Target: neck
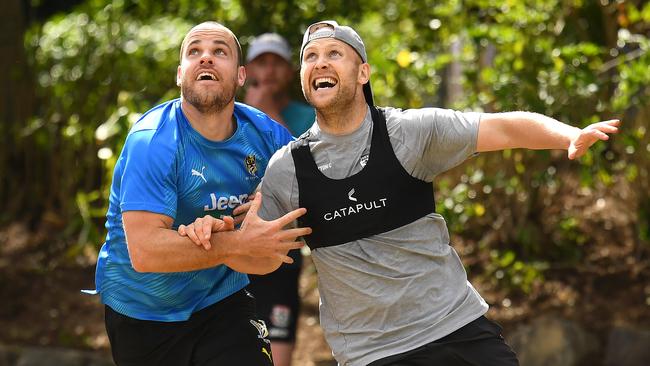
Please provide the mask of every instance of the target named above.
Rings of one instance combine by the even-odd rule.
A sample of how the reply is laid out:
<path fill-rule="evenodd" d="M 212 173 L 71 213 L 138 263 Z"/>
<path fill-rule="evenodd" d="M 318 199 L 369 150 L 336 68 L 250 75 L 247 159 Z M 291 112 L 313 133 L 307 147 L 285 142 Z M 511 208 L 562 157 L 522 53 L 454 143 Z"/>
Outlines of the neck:
<path fill-rule="evenodd" d="M 354 99 L 347 105 L 338 106 L 334 108 L 320 109 L 316 110 L 317 121 L 320 129 L 326 133 L 333 135 L 347 135 L 357 130 L 362 124 L 367 112 L 368 107 L 364 99 Z"/>
<path fill-rule="evenodd" d="M 232 136 L 236 128 L 233 117 L 234 111 L 234 101 L 228 104 L 222 109 L 218 111 L 212 111 L 205 113 L 201 112 L 183 98 L 181 96 L 181 108 L 192 127 L 201 135 L 207 139 L 214 141 L 222 141 Z"/>

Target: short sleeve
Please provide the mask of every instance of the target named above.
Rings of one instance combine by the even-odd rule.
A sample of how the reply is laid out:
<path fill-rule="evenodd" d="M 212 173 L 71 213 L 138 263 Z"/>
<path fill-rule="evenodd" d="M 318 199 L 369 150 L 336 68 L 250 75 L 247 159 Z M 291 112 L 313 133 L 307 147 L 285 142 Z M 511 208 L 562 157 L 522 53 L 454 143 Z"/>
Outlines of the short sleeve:
<path fill-rule="evenodd" d="M 472 112 L 461 112 L 447 109 L 433 108 L 424 108 L 422 109 L 403 110 L 393 109 L 388 111 L 387 119 L 392 120 L 395 132 L 399 136 L 398 140 L 408 147 L 409 153 L 414 155 L 420 165 L 426 169 L 426 174 L 420 179 L 432 180 L 435 176 L 448 170 L 458 165 L 464 161 L 476 151 L 476 146 L 479 122 L 481 114 Z"/>
<path fill-rule="evenodd" d="M 293 201 L 293 195 L 297 196 L 297 183 L 294 165 L 289 144 L 279 150 L 271 157 L 261 184 L 262 202 L 258 215 L 265 220 L 274 220 L 295 209 Z"/>
<path fill-rule="evenodd" d="M 155 130 L 140 130 L 129 135 L 125 143 L 121 158 L 123 160 L 124 167 L 122 172 L 119 196 L 121 211 L 142 210 L 162 214 L 174 218 L 176 214 L 177 198 L 176 161 L 175 163 L 176 150 L 173 143 L 163 143 L 155 138 Z"/>
<path fill-rule="evenodd" d="M 275 150 L 278 150 L 284 146 L 285 146 L 290 142 L 294 140 L 294 139 L 290 132 L 285 127 L 274 121 L 268 116 L 266 118 L 273 122 L 274 128 L 273 134 L 275 147 Z"/>

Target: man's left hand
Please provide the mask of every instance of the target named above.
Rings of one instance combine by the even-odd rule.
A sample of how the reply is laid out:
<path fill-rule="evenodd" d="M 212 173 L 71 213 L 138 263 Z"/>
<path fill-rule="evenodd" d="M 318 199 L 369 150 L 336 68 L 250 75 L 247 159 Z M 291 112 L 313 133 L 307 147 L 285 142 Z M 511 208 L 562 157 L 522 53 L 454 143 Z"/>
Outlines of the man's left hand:
<path fill-rule="evenodd" d="M 582 129 L 575 139 L 572 140 L 568 150 L 568 158 L 571 160 L 578 158 L 585 154 L 589 147 L 599 140 L 609 140 L 609 134 L 613 134 L 619 131 L 618 126 L 620 126 L 620 120 L 615 119 L 613 120 L 603 121 L 592 124 Z"/>

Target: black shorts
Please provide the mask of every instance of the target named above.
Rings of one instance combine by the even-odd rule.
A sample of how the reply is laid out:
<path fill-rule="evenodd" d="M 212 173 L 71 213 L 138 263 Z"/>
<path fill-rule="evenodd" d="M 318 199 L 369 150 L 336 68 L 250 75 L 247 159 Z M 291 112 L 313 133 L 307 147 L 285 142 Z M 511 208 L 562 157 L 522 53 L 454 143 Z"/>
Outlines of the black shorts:
<path fill-rule="evenodd" d="M 251 282 L 247 289 L 256 297 L 257 309 L 260 319 L 264 320 L 267 326 L 270 340 L 291 343 L 295 342 L 297 323 L 300 307 L 298 284 L 302 262 L 302 258 L 299 250 L 292 250 L 289 255 L 294 259 L 294 263 L 290 265 L 284 264 L 276 271 L 264 276 L 249 276 Z"/>
<path fill-rule="evenodd" d="M 164 322 L 140 320 L 125 316 L 116 312 L 109 307 L 105 306 L 105 322 L 114 361 L 118 366 L 166 366 L 170 365 L 179 366 L 248 365 L 273 366 L 269 340 L 265 338 L 266 332 L 265 326 L 255 316 L 255 301 L 244 289 L 194 314 L 186 321 L 174 322 Z"/>
<path fill-rule="evenodd" d="M 497 323 L 493 322 L 482 316 L 447 336 L 418 348 L 404 353 L 384 358 L 373 362 L 367 366 L 427 366 L 434 365 L 457 366 L 519 366 L 516 355 L 505 342 L 501 334 L 502 329 Z"/>

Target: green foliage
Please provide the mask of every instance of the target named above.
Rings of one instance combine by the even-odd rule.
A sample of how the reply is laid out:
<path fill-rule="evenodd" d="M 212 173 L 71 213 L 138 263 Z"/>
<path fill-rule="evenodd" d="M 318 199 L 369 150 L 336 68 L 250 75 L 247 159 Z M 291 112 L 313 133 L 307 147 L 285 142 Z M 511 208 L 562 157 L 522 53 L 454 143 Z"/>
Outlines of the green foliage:
<path fill-rule="evenodd" d="M 43 25 L 36 25 L 26 34 L 26 43 L 37 85 L 38 96 L 41 101 L 37 116 L 25 132 L 37 136 L 38 149 L 52 152 L 50 158 L 64 163 L 54 163 L 59 171 L 55 174 L 64 178 L 58 192 L 52 193 L 62 195 L 62 214 L 70 220 L 70 231 L 77 233 L 82 244 L 91 243 L 97 247 L 101 242 L 100 224 L 105 213 L 112 166 L 128 130 L 141 113 L 157 103 L 175 96 L 175 69 L 177 64 L 178 46 L 184 34 L 191 26 L 187 21 L 161 14 L 143 20 L 128 13 L 123 2 L 118 1 L 95 9 L 92 1 L 71 14 L 55 16 Z"/>
<path fill-rule="evenodd" d="M 193 24 L 206 20 L 220 20 L 238 34 L 244 50 L 253 35 L 272 30 L 285 35 L 296 51 L 300 44 L 302 31 L 313 21 L 330 18 L 355 27 L 365 40 L 372 69 L 372 84 L 378 104 L 410 108 L 430 106 L 487 111 L 528 110 L 546 114 L 576 126 L 584 126 L 599 120 L 622 117 L 626 125 L 612 143 L 598 143 L 580 162 L 569 167 L 565 156 L 546 152 L 508 151 L 480 156 L 437 180 L 437 210 L 447 218 L 452 233 L 482 244 L 481 250 L 489 251 L 489 263 L 482 272 L 527 292 L 549 261 L 577 262 L 593 238 L 580 225 L 582 219 L 576 212 L 561 211 L 548 218 L 549 207 L 563 207 L 555 195 L 567 186 L 566 177 L 577 178 L 581 188 L 613 187 L 624 179 L 639 195 L 637 241 L 648 244 L 650 145 L 647 120 L 650 115 L 650 5 L 640 1 L 598 2 L 594 1 L 470 0 L 381 2 L 377 1 L 308 0 L 302 1 L 176 0 L 170 1 L 136 0 L 88 0 L 71 12 L 54 16 L 41 24 L 34 24 L 24 38 L 36 84 L 38 107 L 32 120 L 21 132 L 34 141 L 34 147 L 53 177 L 62 178 L 54 184 L 50 178 L 40 179 L 45 191 L 50 183 L 56 203 L 39 210 L 54 210 L 68 222 L 71 247 L 98 246 L 103 236 L 102 225 L 112 170 L 128 129 L 142 113 L 158 103 L 178 96 L 175 78 L 180 40 Z"/>
<path fill-rule="evenodd" d="M 491 281 L 495 286 L 504 287 L 511 292 L 527 294 L 530 293 L 535 284 L 544 280 L 543 273 L 548 267 L 547 262 L 531 262 L 529 263 L 518 260 L 515 252 L 511 250 L 502 251 L 494 250 L 490 250 L 490 260 L 486 267 L 486 273 L 491 279 Z"/>

